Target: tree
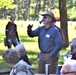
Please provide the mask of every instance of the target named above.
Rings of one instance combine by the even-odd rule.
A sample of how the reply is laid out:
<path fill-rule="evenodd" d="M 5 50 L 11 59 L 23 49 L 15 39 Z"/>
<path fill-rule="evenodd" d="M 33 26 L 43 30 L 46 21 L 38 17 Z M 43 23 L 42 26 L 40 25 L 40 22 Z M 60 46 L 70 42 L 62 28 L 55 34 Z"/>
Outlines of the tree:
<path fill-rule="evenodd" d="M 66 0 L 59 0 L 59 4 L 60 16 L 60 24 L 61 28 L 63 31 L 65 39 L 64 47 L 68 47 L 69 46 L 68 35 L 68 30 L 67 17 L 67 11 L 66 4 Z"/>
<path fill-rule="evenodd" d="M 0 8 L 4 8 L 6 5 L 6 9 L 12 8 L 10 9 L 12 9 L 16 7 L 13 3 L 15 1 L 13 0 L 0 0 Z"/>
<path fill-rule="evenodd" d="M 17 6 L 13 4 L 14 0 L 0 0 L 0 18 L 2 18 L 6 19 L 7 15 L 8 9 L 13 9 Z"/>

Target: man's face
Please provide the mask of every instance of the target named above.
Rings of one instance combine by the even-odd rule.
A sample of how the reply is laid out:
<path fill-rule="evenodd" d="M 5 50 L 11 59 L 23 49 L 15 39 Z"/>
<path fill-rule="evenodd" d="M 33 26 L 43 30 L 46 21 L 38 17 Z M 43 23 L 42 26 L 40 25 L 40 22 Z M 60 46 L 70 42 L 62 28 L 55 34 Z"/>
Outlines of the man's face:
<path fill-rule="evenodd" d="M 48 24 L 51 23 L 52 19 L 50 16 L 46 15 L 44 16 L 43 17 L 43 22 L 44 24 Z"/>
<path fill-rule="evenodd" d="M 13 24 L 15 20 L 16 19 L 12 17 L 10 20 Z"/>

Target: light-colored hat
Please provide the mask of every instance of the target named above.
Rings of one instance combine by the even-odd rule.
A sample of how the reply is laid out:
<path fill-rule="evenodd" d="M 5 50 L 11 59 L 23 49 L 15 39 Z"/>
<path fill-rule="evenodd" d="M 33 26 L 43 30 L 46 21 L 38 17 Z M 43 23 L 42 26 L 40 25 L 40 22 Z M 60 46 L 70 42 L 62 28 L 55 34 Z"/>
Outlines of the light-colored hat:
<path fill-rule="evenodd" d="M 56 21 L 56 20 L 53 13 L 51 11 L 48 11 L 44 12 L 40 15 L 45 16 L 46 15 L 51 17 L 55 23 Z"/>

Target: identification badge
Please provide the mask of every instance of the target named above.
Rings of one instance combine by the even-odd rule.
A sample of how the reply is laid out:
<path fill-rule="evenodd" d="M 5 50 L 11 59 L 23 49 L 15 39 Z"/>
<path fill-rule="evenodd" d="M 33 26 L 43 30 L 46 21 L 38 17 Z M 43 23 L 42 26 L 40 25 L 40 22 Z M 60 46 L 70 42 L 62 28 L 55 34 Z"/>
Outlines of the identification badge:
<path fill-rule="evenodd" d="M 46 37 L 49 38 L 51 36 L 48 34 L 46 34 Z"/>

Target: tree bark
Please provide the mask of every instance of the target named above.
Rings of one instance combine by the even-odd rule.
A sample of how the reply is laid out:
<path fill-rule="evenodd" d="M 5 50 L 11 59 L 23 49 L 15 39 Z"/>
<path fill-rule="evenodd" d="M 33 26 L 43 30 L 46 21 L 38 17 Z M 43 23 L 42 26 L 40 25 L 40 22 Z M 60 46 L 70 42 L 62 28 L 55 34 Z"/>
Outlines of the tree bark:
<path fill-rule="evenodd" d="M 60 26 L 63 32 L 65 39 L 64 38 L 65 42 L 63 47 L 65 47 L 65 48 L 69 46 L 68 35 L 68 30 L 67 17 L 67 11 L 66 4 L 66 0 L 59 0 L 59 5 L 60 17 Z"/>

